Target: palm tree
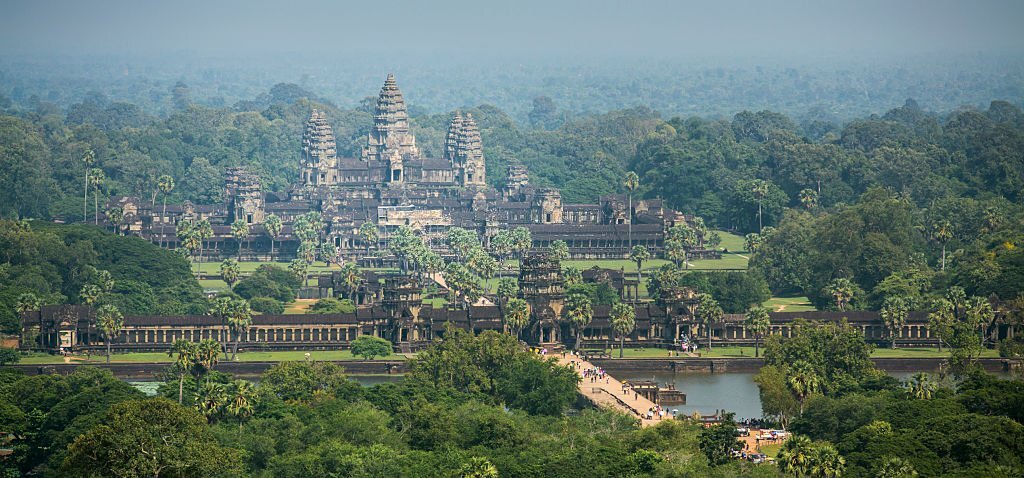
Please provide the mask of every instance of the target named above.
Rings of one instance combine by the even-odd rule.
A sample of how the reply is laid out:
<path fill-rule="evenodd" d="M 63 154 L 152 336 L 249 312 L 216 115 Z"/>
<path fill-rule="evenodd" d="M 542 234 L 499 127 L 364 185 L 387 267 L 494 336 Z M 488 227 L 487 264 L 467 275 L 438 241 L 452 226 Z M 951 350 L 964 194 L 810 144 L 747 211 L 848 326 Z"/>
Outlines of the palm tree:
<path fill-rule="evenodd" d="M 206 374 L 212 371 L 219 362 L 222 347 L 220 343 L 212 339 L 204 339 L 197 344 L 196 353 L 196 364 L 201 367 L 201 373 Z"/>
<path fill-rule="evenodd" d="M 854 285 L 849 279 L 843 278 L 836 278 L 826 288 L 827 293 L 835 299 L 837 308 L 841 311 L 844 311 L 846 306 L 854 296 Z"/>
<path fill-rule="evenodd" d="M 209 221 L 205 219 L 201 219 L 195 226 L 195 231 L 199 244 L 199 279 L 203 279 L 203 254 L 205 247 L 204 245 L 206 240 L 210 239 L 213 235 L 212 227 Z"/>
<path fill-rule="evenodd" d="M 684 265 L 688 269 L 689 265 L 688 258 L 688 251 L 697 244 L 697 234 L 693 229 L 684 224 L 679 224 L 669 229 L 665 243 L 666 254 L 666 258 L 674 262 L 678 265 Z"/>
<path fill-rule="evenodd" d="M 254 414 L 254 405 L 257 395 L 256 389 L 251 382 L 244 380 L 235 380 L 229 392 L 226 409 L 232 415 L 239 420 L 239 433 L 241 433 L 243 422 Z"/>
<path fill-rule="evenodd" d="M 810 457 L 810 476 L 814 478 L 839 478 L 842 474 L 845 468 L 845 459 L 842 457 L 834 446 L 828 443 L 819 443 L 813 447 Z"/>
<path fill-rule="evenodd" d="M 566 301 L 566 307 L 567 315 L 576 332 L 576 339 L 575 348 L 580 349 L 579 345 L 582 339 L 583 330 L 592 320 L 593 316 L 593 312 L 591 300 L 587 295 L 578 293 L 572 293 L 567 296 Z"/>
<path fill-rule="evenodd" d="M 530 312 L 528 304 L 524 299 L 518 298 L 510 298 L 505 305 L 504 318 L 506 326 L 514 332 L 514 336 L 518 338 L 521 334 L 521 330 L 529 323 L 530 316 Z"/>
<path fill-rule="evenodd" d="M 909 313 L 908 306 L 908 300 L 903 297 L 896 296 L 886 298 L 880 312 L 883 322 L 891 341 L 891 348 L 896 349 L 896 341 L 906 322 Z"/>
<path fill-rule="evenodd" d="M 158 188 L 163 194 L 162 202 L 163 201 L 161 220 L 161 224 L 160 233 L 161 235 L 159 243 L 160 247 L 163 247 L 164 227 L 166 223 L 166 209 L 167 197 L 170 192 L 174 190 L 175 186 L 175 182 L 172 176 L 168 175 L 161 175 L 158 179 Z"/>
<path fill-rule="evenodd" d="M 171 356 L 176 353 L 178 354 L 173 366 L 179 375 L 179 395 L 178 400 L 180 405 L 183 400 L 183 383 L 185 374 L 190 372 L 196 364 L 197 345 L 191 342 L 183 339 L 178 339 L 173 343 L 172 348 L 168 350 L 168 355 Z"/>
<path fill-rule="evenodd" d="M 97 323 L 103 336 L 106 347 L 106 362 L 110 364 L 111 347 L 112 341 L 120 335 L 121 330 L 124 326 L 123 320 L 123 316 L 117 307 L 111 304 L 104 304 L 96 311 Z"/>
<path fill-rule="evenodd" d="M 89 184 L 94 188 L 94 225 L 98 225 L 98 198 L 100 189 L 105 181 L 105 174 L 103 170 L 99 168 L 92 168 L 89 173 Z"/>
<path fill-rule="evenodd" d="M 712 334 L 713 324 L 722 320 L 724 313 L 716 300 L 709 294 L 702 294 L 696 311 L 698 316 L 705 327 L 707 335 L 708 347 L 709 353 L 711 349 Z"/>
<path fill-rule="evenodd" d="M 875 474 L 875 478 L 916 478 L 918 474 L 909 461 L 898 457 L 890 457 L 883 462 L 881 466 Z"/>
<path fill-rule="evenodd" d="M 264 220 L 264 226 L 271 241 L 271 247 L 270 260 L 274 261 L 274 250 L 275 242 L 282 231 L 283 227 L 282 219 L 274 214 L 269 214 Z"/>
<path fill-rule="evenodd" d="M 810 439 L 802 435 L 795 435 L 784 443 L 777 457 L 777 462 L 782 472 L 798 477 L 808 476 L 810 471 L 811 463 L 811 455 L 813 451 L 813 445 Z"/>
<path fill-rule="evenodd" d="M 944 271 L 946 263 L 946 246 L 948 242 L 953 236 L 953 228 L 951 223 L 947 220 L 941 220 L 932 224 L 932 229 L 931 233 L 932 239 L 941 244 L 942 249 L 941 258 L 941 270 Z"/>
<path fill-rule="evenodd" d="M 906 383 L 906 387 L 911 396 L 917 399 L 923 400 L 927 400 L 931 399 L 936 388 L 935 384 L 931 379 L 929 374 L 922 372 L 918 372 L 911 377 Z"/>
<path fill-rule="evenodd" d="M 19 316 L 19 317 L 25 313 L 31 311 L 39 310 L 41 306 L 41 302 L 35 294 L 31 293 L 23 293 L 16 298 L 15 309 Z"/>
<path fill-rule="evenodd" d="M 461 468 L 459 478 L 498 478 L 499 474 L 497 469 L 490 461 L 483 457 L 471 457 L 467 463 Z"/>
<path fill-rule="evenodd" d="M 650 259 L 651 255 L 646 246 L 640 245 L 636 246 L 633 246 L 630 252 L 630 260 L 637 264 L 637 275 L 638 279 L 637 286 L 639 291 L 639 288 L 642 284 L 642 263 Z M 638 295 L 635 299 L 639 299 L 639 292 Z"/>
<path fill-rule="evenodd" d="M 956 308 L 950 300 L 942 299 L 938 299 L 934 304 L 932 312 L 928 314 L 929 328 L 930 332 L 934 334 L 937 340 L 938 348 L 941 354 L 943 341 L 952 326 L 955 319 L 955 312 Z"/>
<path fill-rule="evenodd" d="M 764 197 L 767 195 L 769 189 L 768 182 L 760 179 L 755 179 L 752 184 L 752 192 L 757 196 L 758 204 L 758 215 L 759 227 L 758 232 L 763 231 L 762 210 L 762 205 Z"/>
<path fill-rule="evenodd" d="M 628 222 L 628 246 L 631 250 L 632 246 L 631 229 L 633 220 L 632 195 L 639 185 L 639 180 L 638 176 L 635 172 L 631 171 L 626 174 L 625 178 L 624 185 L 628 192 L 629 203 L 627 213 L 629 215 Z"/>
<path fill-rule="evenodd" d="M 219 383 L 206 381 L 208 382 L 200 385 L 197 389 L 194 396 L 195 400 L 195 407 L 210 422 L 214 421 L 217 415 L 220 414 L 228 399 L 226 392 L 223 385 Z"/>
<path fill-rule="evenodd" d="M 227 322 L 234 337 L 231 360 L 235 361 L 239 345 L 241 338 L 248 329 L 252 322 L 252 311 L 248 302 L 242 298 L 231 301 L 227 317 Z"/>
<path fill-rule="evenodd" d="M 92 149 L 86 151 L 82 159 L 85 166 L 84 183 L 83 210 L 83 223 L 87 223 L 87 203 L 88 191 L 90 184 L 89 178 L 92 165 L 95 163 L 95 153 Z"/>
<path fill-rule="evenodd" d="M 124 220 L 124 212 L 122 208 L 118 207 L 113 207 L 108 209 L 105 213 L 114 230 L 117 235 L 121 235 L 122 229 L 121 227 Z"/>
<path fill-rule="evenodd" d="M 518 291 L 518 284 L 516 279 L 509 277 L 499 278 L 496 290 L 496 294 L 499 306 L 503 306 L 507 301 L 507 300 L 516 296 Z"/>
<path fill-rule="evenodd" d="M 755 358 L 759 357 L 759 345 L 762 337 L 769 332 L 771 326 L 770 315 L 768 309 L 761 307 L 754 307 L 748 311 L 745 317 L 745 323 L 755 335 Z"/>
<path fill-rule="evenodd" d="M 806 399 L 820 390 L 821 381 L 818 375 L 809 362 L 798 360 L 791 365 L 787 378 L 787 384 L 796 396 L 800 405 L 800 414 L 802 415 Z"/>
<path fill-rule="evenodd" d="M 233 286 L 238 280 L 240 276 L 240 267 L 238 262 L 232 258 L 227 258 L 220 264 L 220 273 L 222 278 L 229 286 L 229 288 L 233 288 Z"/>
<path fill-rule="evenodd" d="M 749 233 L 744 236 L 744 241 L 745 247 L 748 252 L 753 253 L 757 252 L 762 244 L 764 239 L 762 235 L 757 233 Z"/>
<path fill-rule="evenodd" d="M 288 269 L 299 281 L 308 280 L 307 277 L 309 265 L 308 263 L 300 259 L 295 259 L 289 263 Z"/>
<path fill-rule="evenodd" d="M 353 262 L 348 262 L 342 267 L 341 274 L 342 280 L 348 293 L 349 299 L 355 301 L 355 296 L 362 281 L 362 275 L 358 267 Z"/>
<path fill-rule="evenodd" d="M 635 315 L 635 311 L 633 307 L 627 304 L 619 302 L 613 305 L 611 312 L 611 322 L 613 330 L 619 335 L 620 341 L 620 358 L 624 357 L 624 342 L 625 336 L 630 334 L 634 331 L 636 326 Z"/>
<path fill-rule="evenodd" d="M 804 188 L 799 193 L 799 200 L 801 204 L 804 208 L 809 210 L 813 209 L 817 206 L 818 200 L 818 194 L 814 189 Z"/>
<path fill-rule="evenodd" d="M 238 261 L 241 262 L 242 249 L 243 249 L 242 241 L 248 237 L 249 233 L 249 225 L 243 219 L 239 219 L 231 224 L 231 233 L 238 245 Z"/>
<path fill-rule="evenodd" d="M 232 311 L 233 303 L 233 299 L 230 297 L 223 296 L 213 299 L 207 314 L 212 316 L 218 319 L 218 320 L 224 328 L 223 332 L 225 336 L 227 332 L 229 317 Z"/>
<path fill-rule="evenodd" d="M 366 255 L 369 256 L 371 245 L 376 246 L 379 240 L 379 233 L 376 224 L 366 220 L 360 227 L 358 231 L 358 234 L 360 238 L 364 243 L 366 247 Z"/>

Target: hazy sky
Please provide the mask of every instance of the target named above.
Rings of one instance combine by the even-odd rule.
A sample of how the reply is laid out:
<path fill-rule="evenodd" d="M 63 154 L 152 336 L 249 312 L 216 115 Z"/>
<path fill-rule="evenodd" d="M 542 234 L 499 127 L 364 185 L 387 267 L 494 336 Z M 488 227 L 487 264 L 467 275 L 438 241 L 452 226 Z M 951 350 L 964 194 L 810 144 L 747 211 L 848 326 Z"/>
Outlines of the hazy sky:
<path fill-rule="evenodd" d="M 703 1 L 515 0 L 501 1 L 388 0 L 360 2 L 317 0 L 288 1 L 144 0 L 0 0 L 0 53 L 125 54 L 157 56 L 174 52 L 207 56 L 275 54 L 301 51 L 340 56 L 362 55 L 378 59 L 395 54 L 466 59 L 507 56 L 550 58 L 571 56 L 596 57 L 648 56 L 663 57 L 857 55 L 979 52 L 1016 53 L 1024 52 L 1024 0 L 907 0 Z"/>

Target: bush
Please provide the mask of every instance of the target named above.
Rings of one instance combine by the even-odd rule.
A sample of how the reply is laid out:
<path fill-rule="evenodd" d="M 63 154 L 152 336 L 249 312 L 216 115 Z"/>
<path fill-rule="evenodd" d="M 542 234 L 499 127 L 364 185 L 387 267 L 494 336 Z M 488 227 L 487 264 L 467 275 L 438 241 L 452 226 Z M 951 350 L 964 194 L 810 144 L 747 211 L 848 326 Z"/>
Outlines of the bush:
<path fill-rule="evenodd" d="M 1019 358 L 1024 357 L 1024 339 L 1019 337 L 1005 339 L 999 342 L 998 347 L 1000 357 L 1005 358 Z"/>
<path fill-rule="evenodd" d="M 249 301 L 250 306 L 253 311 L 259 312 L 265 314 L 284 314 L 284 307 L 282 303 L 274 298 L 266 297 L 255 297 Z"/>
<path fill-rule="evenodd" d="M 4 347 L 0 347 L 0 365 L 12 364 L 17 363 L 20 359 L 20 355 L 15 349 L 11 348 Z"/>
<path fill-rule="evenodd" d="M 362 357 L 366 360 L 372 360 L 377 356 L 386 357 L 392 353 L 392 344 L 387 340 L 379 337 L 368 335 L 361 335 L 351 342 L 351 350 L 354 355 Z"/>
<path fill-rule="evenodd" d="M 354 304 L 351 300 L 347 299 L 326 298 L 318 301 L 309 308 L 310 313 L 319 314 L 353 313 L 356 309 Z"/>
<path fill-rule="evenodd" d="M 262 265 L 251 275 L 238 282 L 233 291 L 242 297 L 250 300 L 256 297 L 269 297 L 284 303 L 291 302 L 295 298 L 297 291 L 301 285 L 301 281 L 288 271 L 278 266 Z"/>

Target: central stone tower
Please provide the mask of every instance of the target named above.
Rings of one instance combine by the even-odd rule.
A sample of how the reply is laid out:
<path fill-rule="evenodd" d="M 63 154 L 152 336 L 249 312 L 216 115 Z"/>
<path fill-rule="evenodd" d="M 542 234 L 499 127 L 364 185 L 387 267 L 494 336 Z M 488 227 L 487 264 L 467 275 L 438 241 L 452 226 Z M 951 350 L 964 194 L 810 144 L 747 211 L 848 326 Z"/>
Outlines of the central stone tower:
<path fill-rule="evenodd" d="M 392 183 L 401 183 L 405 180 L 403 161 L 410 158 L 417 158 L 419 154 L 414 135 L 410 132 L 408 113 L 403 96 L 397 85 L 394 75 L 389 73 L 377 101 L 374 118 L 374 125 L 369 134 L 367 146 L 363 149 L 362 156 L 363 161 L 382 161 L 388 163 L 388 170 L 385 176 L 386 181 Z"/>

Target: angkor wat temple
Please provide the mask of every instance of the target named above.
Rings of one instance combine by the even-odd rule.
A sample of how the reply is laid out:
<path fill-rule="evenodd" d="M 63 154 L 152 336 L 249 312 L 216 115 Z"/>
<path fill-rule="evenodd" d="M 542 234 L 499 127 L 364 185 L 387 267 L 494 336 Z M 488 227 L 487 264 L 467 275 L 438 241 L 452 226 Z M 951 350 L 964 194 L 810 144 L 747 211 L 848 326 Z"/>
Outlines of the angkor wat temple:
<path fill-rule="evenodd" d="M 525 167 L 509 166 L 500 190 L 487 184 L 487 170 L 479 127 L 471 114 L 454 113 L 449 125 L 441 158 L 424 158 L 412 133 L 406 103 L 393 75 L 388 75 L 377 99 L 373 125 L 359 158 L 338 158 L 334 132 L 323 112 L 312 110 L 302 138 L 300 177 L 286 192 L 264 192 L 258 176 L 238 167 L 226 171 L 224 204 L 188 204 L 168 206 L 165 215 L 161 207 L 133 198 L 116 198 L 111 205 L 123 208 L 125 220 L 122 229 L 169 247 L 178 247 L 176 225 L 185 220 L 208 220 L 214 228 L 208 252 L 215 259 L 243 248 L 242 257 L 268 260 L 272 244 L 262 223 L 271 213 L 283 220 L 284 228 L 277 240 L 274 260 L 294 259 L 299 244 L 289 227 L 296 216 L 311 211 L 320 211 L 327 226 L 326 238 L 337 247 L 340 258 L 352 258 L 368 248 L 386 248 L 388 235 L 402 225 L 411 227 L 429 240 L 443 236 L 449 228 L 458 227 L 477 232 L 485 243 L 501 229 L 522 226 L 530 229 L 535 247 L 544 247 L 556 240 L 566 240 L 573 258 L 626 258 L 631 245 L 646 245 L 653 254 L 661 252 L 666 229 L 688 218 L 664 206 L 662 200 L 633 198 L 631 209 L 625 195 L 603 195 L 596 204 L 563 204 L 559 190 L 532 186 Z M 356 232 L 365 221 L 378 225 L 380 244 L 365 244 Z M 231 237 L 231 223 L 241 219 L 250 225 L 250 237 L 240 242 Z M 710 251 L 695 251 L 695 258 Z"/>

